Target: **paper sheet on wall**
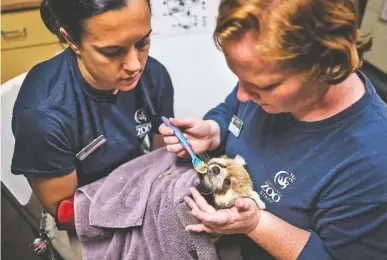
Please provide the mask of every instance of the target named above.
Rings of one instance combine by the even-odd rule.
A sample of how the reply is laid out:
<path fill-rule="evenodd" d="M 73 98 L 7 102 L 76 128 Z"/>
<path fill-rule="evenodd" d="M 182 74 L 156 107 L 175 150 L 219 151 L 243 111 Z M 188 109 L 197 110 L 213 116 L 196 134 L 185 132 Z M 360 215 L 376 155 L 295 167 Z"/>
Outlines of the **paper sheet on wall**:
<path fill-rule="evenodd" d="M 219 5 L 219 0 L 156 0 L 152 1 L 152 27 L 154 36 L 172 36 L 212 31 L 214 28 L 218 5 Z"/>

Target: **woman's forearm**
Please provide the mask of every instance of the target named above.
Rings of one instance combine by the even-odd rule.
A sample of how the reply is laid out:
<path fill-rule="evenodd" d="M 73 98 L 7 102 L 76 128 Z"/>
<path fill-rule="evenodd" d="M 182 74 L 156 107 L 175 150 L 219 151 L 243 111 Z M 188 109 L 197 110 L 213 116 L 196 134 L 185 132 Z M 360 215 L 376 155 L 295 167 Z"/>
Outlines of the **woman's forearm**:
<path fill-rule="evenodd" d="M 248 234 L 249 237 L 276 258 L 280 260 L 297 259 L 297 258 L 306 244 L 311 233 L 290 224 L 270 213 L 266 211 L 261 211 L 261 215 L 260 220 L 256 228 Z"/>
<path fill-rule="evenodd" d="M 29 178 L 30 184 L 36 196 L 45 209 L 53 216 L 55 216 L 57 207 L 60 202 L 65 199 L 73 196 L 78 184 L 77 174 L 75 170 L 67 175 L 59 177 L 49 178 Z"/>

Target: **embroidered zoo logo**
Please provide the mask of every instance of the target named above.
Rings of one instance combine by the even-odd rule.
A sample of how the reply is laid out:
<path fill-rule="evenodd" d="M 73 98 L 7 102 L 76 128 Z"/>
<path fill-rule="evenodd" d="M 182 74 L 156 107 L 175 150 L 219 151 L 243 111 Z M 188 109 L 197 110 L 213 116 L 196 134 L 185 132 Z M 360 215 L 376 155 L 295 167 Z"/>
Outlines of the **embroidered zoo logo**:
<path fill-rule="evenodd" d="M 152 125 L 148 120 L 145 109 L 141 108 L 136 111 L 134 117 L 135 121 L 139 124 L 136 126 L 137 136 L 140 138 L 144 137 L 150 131 L 152 127 Z"/>
<path fill-rule="evenodd" d="M 293 173 L 289 174 L 288 172 L 284 171 L 280 171 L 275 175 L 274 179 L 274 183 L 279 186 L 280 186 L 280 189 L 285 189 L 289 184 L 294 182 L 295 180 L 295 176 Z"/>
<path fill-rule="evenodd" d="M 143 123 L 147 121 L 147 117 L 146 114 L 145 109 L 141 108 L 142 109 L 138 109 L 135 113 L 135 117 L 134 115 L 135 120 L 138 124 Z"/>
<path fill-rule="evenodd" d="M 280 191 L 283 190 L 291 184 L 295 182 L 296 178 L 294 173 L 289 173 L 286 171 L 280 171 L 275 174 L 275 175 L 272 183 L 269 179 L 262 185 L 261 186 L 260 194 L 268 203 L 279 202 L 283 196 L 283 193 Z"/>

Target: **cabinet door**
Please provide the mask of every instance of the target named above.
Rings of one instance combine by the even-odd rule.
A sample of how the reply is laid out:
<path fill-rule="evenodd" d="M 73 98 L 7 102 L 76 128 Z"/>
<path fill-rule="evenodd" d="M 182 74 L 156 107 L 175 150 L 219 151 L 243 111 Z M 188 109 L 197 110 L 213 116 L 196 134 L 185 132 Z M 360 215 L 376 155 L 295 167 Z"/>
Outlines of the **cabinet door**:
<path fill-rule="evenodd" d="M 63 50 L 62 46 L 58 43 L 53 43 L 55 44 L 50 44 L 38 46 L 34 46 L 26 48 L 19 48 L 8 50 L 2 50 L 1 77 L 1 83 L 31 69 L 35 65 L 43 61 L 51 58 Z"/>
<path fill-rule="evenodd" d="M 39 9 L 25 11 L 5 13 L 1 15 L 1 49 L 4 50 L 23 47 L 39 45 L 51 43 L 58 42 L 58 38 L 49 31 L 45 26 L 40 16 Z"/>

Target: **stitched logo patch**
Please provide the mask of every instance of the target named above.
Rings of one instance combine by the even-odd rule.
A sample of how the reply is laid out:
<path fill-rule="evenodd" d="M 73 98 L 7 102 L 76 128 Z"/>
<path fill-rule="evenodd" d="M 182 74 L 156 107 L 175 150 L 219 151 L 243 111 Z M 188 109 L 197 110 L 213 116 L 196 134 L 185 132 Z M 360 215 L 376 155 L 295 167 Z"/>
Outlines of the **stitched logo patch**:
<path fill-rule="evenodd" d="M 134 115 L 134 118 L 138 125 L 136 127 L 137 137 L 141 138 L 147 135 L 151 129 L 152 128 L 152 124 L 148 121 L 148 118 L 146 112 L 144 108 L 141 108 L 136 111 Z"/>

